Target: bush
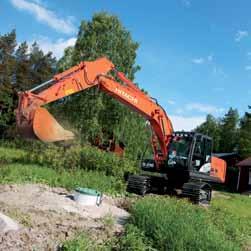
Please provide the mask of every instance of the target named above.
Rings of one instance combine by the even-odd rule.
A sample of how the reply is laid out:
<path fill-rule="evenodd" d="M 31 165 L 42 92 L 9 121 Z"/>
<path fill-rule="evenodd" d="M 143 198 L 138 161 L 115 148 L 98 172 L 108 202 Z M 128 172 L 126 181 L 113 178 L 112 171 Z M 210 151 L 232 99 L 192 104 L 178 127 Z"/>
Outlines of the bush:
<path fill-rule="evenodd" d="M 115 177 L 122 178 L 126 172 L 134 173 L 137 170 L 135 162 L 125 158 L 121 158 L 112 153 L 105 152 L 89 145 L 82 146 L 76 145 L 69 147 L 56 146 L 55 144 L 46 144 L 36 141 L 26 141 L 18 140 L 15 142 L 1 142 L 0 160 L 9 163 L 17 162 L 37 164 L 53 168 L 59 170 L 59 169 L 76 170 L 81 169 L 91 171 L 100 171 L 106 175 L 110 175 Z M 25 150 L 16 150 L 17 147 Z"/>
<path fill-rule="evenodd" d="M 105 152 L 90 146 L 81 146 L 77 145 L 66 149 L 61 147 L 50 145 L 42 151 L 39 149 L 34 149 L 28 157 L 28 162 L 32 163 L 36 163 L 52 167 L 56 169 L 61 169 L 61 168 L 73 170 L 80 169 L 91 171 L 99 171 L 103 172 L 107 175 L 110 175 L 122 178 L 125 172 L 135 172 L 136 170 L 135 166 L 136 166 L 135 162 L 128 160 L 124 158 L 120 158 L 114 154 Z"/>
<path fill-rule="evenodd" d="M 2 147 L 0 147 L 0 164 L 4 164 L 13 163 L 18 161 L 23 162 L 27 157 L 27 152 L 23 150 L 14 149 Z"/>

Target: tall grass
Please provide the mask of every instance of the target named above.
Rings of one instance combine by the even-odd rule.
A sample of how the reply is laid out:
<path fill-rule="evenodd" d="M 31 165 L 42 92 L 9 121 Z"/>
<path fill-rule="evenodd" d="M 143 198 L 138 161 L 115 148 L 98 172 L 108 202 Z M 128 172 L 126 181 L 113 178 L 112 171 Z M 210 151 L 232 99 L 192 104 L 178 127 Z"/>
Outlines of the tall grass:
<path fill-rule="evenodd" d="M 120 180 L 115 177 L 111 176 L 107 176 L 102 172 L 79 170 L 70 171 L 64 170 L 55 170 L 47 167 L 43 167 L 36 165 L 12 164 L 8 164 L 0 167 L 0 184 L 9 184 L 36 183 L 40 183 L 55 187 L 63 187 L 70 190 L 75 188 L 79 186 L 93 188 L 109 194 L 116 195 L 124 193 L 125 189 L 125 184 Z"/>
<path fill-rule="evenodd" d="M 228 251 L 247 250 L 251 243 L 248 242 L 251 235 L 250 227 L 251 223 L 250 207 L 251 200 L 247 197 L 235 195 L 226 198 L 215 198 L 214 203 L 208 208 L 204 208 L 191 204 L 186 201 L 172 198 L 149 197 L 139 200 L 132 206 L 130 222 L 125 227 L 124 234 L 118 238 L 111 238 L 108 242 L 98 246 L 93 243 L 94 250 L 140 251 L 193 251 Z M 65 251 L 76 250 L 88 250 L 85 242 L 92 243 L 90 238 L 87 240 L 78 237 L 66 243 Z M 231 210 L 237 207 L 239 207 L 239 210 Z"/>
<path fill-rule="evenodd" d="M 144 233 L 147 239 L 149 239 L 153 247 L 161 251 L 165 251 L 169 250 L 176 251 L 184 250 L 189 251 L 206 251 L 210 250 L 219 251 L 228 251 L 241 250 L 241 245 L 236 239 L 231 236 L 214 222 L 215 218 L 211 218 L 212 214 L 208 212 L 208 209 L 201 208 L 190 204 L 185 201 L 181 200 L 161 198 L 151 198 L 147 197 L 139 201 L 133 206 L 131 223 Z"/>

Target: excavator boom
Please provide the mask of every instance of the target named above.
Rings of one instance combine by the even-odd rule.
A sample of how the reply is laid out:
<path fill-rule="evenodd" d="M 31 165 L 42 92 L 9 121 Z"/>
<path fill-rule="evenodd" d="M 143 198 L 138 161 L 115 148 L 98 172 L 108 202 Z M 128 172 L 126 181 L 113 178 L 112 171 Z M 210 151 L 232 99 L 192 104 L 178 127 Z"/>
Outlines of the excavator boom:
<path fill-rule="evenodd" d="M 61 73 L 56 75 L 50 80 L 28 91 L 19 93 L 19 103 L 16 113 L 17 126 L 21 134 L 27 137 L 39 139 L 46 142 L 53 142 L 71 139 L 75 136 L 73 133 L 64 129 L 43 106 L 50 103 L 96 86 L 100 90 L 111 96 L 141 115 L 149 121 L 152 131 L 152 143 L 154 155 L 154 160 L 150 159 L 142 161 L 142 170 L 147 172 L 143 175 L 129 175 L 127 185 L 127 191 L 137 193 L 143 195 L 148 192 L 155 186 L 163 191 L 169 188 L 181 189 L 181 195 L 189 198 L 196 203 L 210 203 L 211 197 L 212 189 L 208 182 L 222 183 L 225 179 L 226 169 L 226 163 L 222 160 L 216 158 L 212 156 L 212 140 L 208 136 L 193 132 L 173 132 L 172 124 L 165 111 L 156 101 L 140 89 L 120 72 L 116 70 L 114 65 L 107 58 L 100 58 L 95 61 L 89 62 L 83 62 Z M 158 175 L 152 175 L 148 173 L 158 172 Z"/>
<path fill-rule="evenodd" d="M 116 70 L 114 65 L 106 58 L 101 58 L 94 61 L 88 62 L 82 62 L 78 65 L 71 68 L 61 73 L 56 75 L 50 80 L 28 91 L 19 93 L 19 104 L 16 113 L 17 126 L 19 131 L 23 136 L 31 138 L 37 138 L 45 142 L 53 142 L 71 139 L 75 136 L 73 133 L 64 129 L 59 124 L 47 110 L 43 106 L 47 104 L 96 86 L 102 91 L 113 97 L 130 108 L 139 113 L 150 122 L 154 134 L 152 140 L 156 163 L 166 159 L 168 150 L 167 148 L 173 131 L 171 122 L 166 114 L 164 109 L 159 105 L 150 97 L 136 86 L 136 85 L 126 78 L 124 74 Z M 113 72 L 122 83 L 118 82 L 110 75 L 107 74 Z M 160 153 L 158 150 L 158 145 L 160 148 Z"/>
<path fill-rule="evenodd" d="M 52 142 L 72 139 L 75 135 L 71 132 L 63 129 L 50 113 L 45 109 L 40 106 L 47 104 L 65 97 L 83 90 L 95 85 L 96 78 L 100 74 L 105 74 L 111 70 L 114 66 L 110 61 L 105 58 L 101 58 L 93 62 L 83 62 L 61 73 L 56 75 L 50 80 L 28 91 L 19 93 L 19 103 L 18 108 L 16 111 L 16 118 L 18 131 L 23 136 L 29 138 L 37 138 L 45 142 Z M 39 92 L 44 87 L 50 85 L 49 87 Z"/>

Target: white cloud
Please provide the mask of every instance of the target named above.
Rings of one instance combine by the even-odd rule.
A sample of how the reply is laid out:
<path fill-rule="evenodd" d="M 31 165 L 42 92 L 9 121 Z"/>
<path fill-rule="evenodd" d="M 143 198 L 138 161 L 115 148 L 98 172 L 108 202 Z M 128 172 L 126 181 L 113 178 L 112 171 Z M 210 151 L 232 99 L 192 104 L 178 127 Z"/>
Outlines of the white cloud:
<path fill-rule="evenodd" d="M 207 58 L 208 62 L 212 62 L 213 60 L 213 55 L 209 55 Z"/>
<path fill-rule="evenodd" d="M 213 61 L 213 59 L 214 59 L 212 54 L 211 54 L 206 57 L 201 57 L 192 59 L 192 62 L 195 64 L 203 64 L 207 62 L 209 63 Z"/>
<path fill-rule="evenodd" d="M 189 8 L 191 5 L 191 1 L 189 0 L 182 0 L 182 2 L 184 6 Z"/>
<path fill-rule="evenodd" d="M 247 65 L 246 67 L 245 65 L 245 70 L 248 71 L 250 71 L 251 69 L 251 65 Z"/>
<path fill-rule="evenodd" d="M 173 124 L 174 130 L 177 131 L 183 130 L 188 131 L 190 131 L 194 129 L 199 125 L 205 121 L 205 116 L 197 116 L 187 117 L 176 115 L 171 115 L 169 116 Z"/>
<path fill-rule="evenodd" d="M 205 58 L 196 58 L 192 59 L 192 62 L 195 64 L 203 64 L 205 60 L 203 59 Z"/>
<path fill-rule="evenodd" d="M 221 67 L 215 66 L 214 66 L 213 70 L 213 74 L 224 78 L 228 78 L 228 74 L 226 73 L 225 72 Z"/>
<path fill-rule="evenodd" d="M 30 45 L 35 41 L 36 41 L 41 49 L 46 53 L 50 51 L 54 53 L 52 54 L 58 59 L 63 56 L 64 50 L 66 48 L 75 44 L 76 40 L 75 36 L 68 39 L 62 39 L 62 38 L 55 41 L 50 40 L 48 37 L 43 37 L 41 36 L 28 43 Z"/>
<path fill-rule="evenodd" d="M 33 2 L 26 0 L 10 0 L 10 1 L 14 7 L 20 10 L 26 11 L 35 17 L 39 22 L 47 24 L 50 27 L 58 31 L 59 32 L 66 34 L 70 34 L 75 33 L 76 29 L 72 22 L 72 17 L 66 17 L 66 19 L 60 18 L 52 11 L 43 6 L 40 1 L 36 0 L 37 1 Z"/>
<path fill-rule="evenodd" d="M 236 42 L 240 42 L 241 40 L 249 35 L 248 31 L 244 30 L 241 30 L 237 31 L 237 32 L 235 36 L 235 40 Z"/>
<path fill-rule="evenodd" d="M 188 111 L 196 111 L 206 113 L 220 113 L 224 111 L 225 110 L 224 108 L 220 108 L 212 105 L 197 103 L 189 103 L 185 105 L 185 109 Z"/>
<path fill-rule="evenodd" d="M 166 101 L 169 103 L 167 104 L 174 105 L 175 103 L 175 101 L 170 99 L 171 100 Z"/>

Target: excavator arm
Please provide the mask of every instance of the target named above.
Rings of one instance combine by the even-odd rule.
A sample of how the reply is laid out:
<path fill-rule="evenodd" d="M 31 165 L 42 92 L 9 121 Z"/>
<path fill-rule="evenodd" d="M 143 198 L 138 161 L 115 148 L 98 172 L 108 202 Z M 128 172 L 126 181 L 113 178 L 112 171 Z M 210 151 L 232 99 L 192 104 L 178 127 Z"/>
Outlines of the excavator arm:
<path fill-rule="evenodd" d="M 95 86 L 106 93 L 145 117 L 150 123 L 153 132 L 152 142 L 154 153 L 154 157 L 157 164 L 166 159 L 168 152 L 168 146 L 173 131 L 171 122 L 163 108 L 154 100 L 141 90 L 122 73 L 117 71 L 112 63 L 107 58 L 102 58 L 91 62 L 82 62 L 78 65 L 71 68 L 61 73 L 56 75 L 50 80 L 28 91 L 19 93 L 19 104 L 16 113 L 17 126 L 19 131 L 23 136 L 31 138 L 37 138 L 46 142 L 52 142 L 70 139 L 74 137 L 73 133 L 63 129 L 47 110 L 43 106 L 47 104 L 93 87 Z M 107 74 L 111 72 L 115 73 L 120 82 L 116 81 L 111 75 Z M 159 144 L 160 151 L 157 149 Z"/>

